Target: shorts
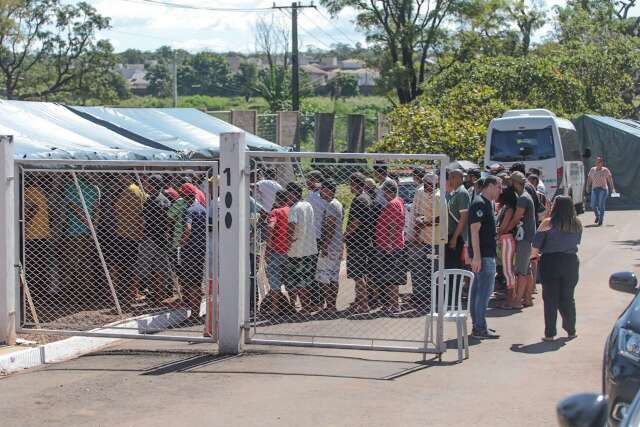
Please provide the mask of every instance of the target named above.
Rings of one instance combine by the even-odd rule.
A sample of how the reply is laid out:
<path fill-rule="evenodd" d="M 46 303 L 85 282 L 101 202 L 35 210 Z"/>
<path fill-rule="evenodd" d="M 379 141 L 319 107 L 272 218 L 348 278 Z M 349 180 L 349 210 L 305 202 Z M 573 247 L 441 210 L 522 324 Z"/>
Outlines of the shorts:
<path fill-rule="evenodd" d="M 404 285 L 407 279 L 407 271 L 405 267 L 404 250 L 398 250 L 388 251 L 376 250 L 376 254 L 373 261 L 374 261 L 370 266 L 371 275 L 374 279 L 376 285 Z"/>
<path fill-rule="evenodd" d="M 350 279 L 363 279 L 369 275 L 369 259 L 371 258 L 372 248 L 368 246 L 362 248 L 355 246 L 347 246 L 347 277 Z"/>
<path fill-rule="evenodd" d="M 314 282 L 317 258 L 317 254 L 304 257 L 288 257 L 285 285 L 288 290 L 304 289 L 310 287 Z"/>
<path fill-rule="evenodd" d="M 138 250 L 140 242 L 136 240 L 132 240 L 127 238 L 121 237 L 117 237 L 115 241 L 116 241 L 116 245 L 114 245 L 114 249 L 116 250 L 115 257 L 117 264 L 124 267 L 131 266 L 128 268 L 135 268 L 138 263 L 139 252 Z"/>
<path fill-rule="evenodd" d="M 336 253 L 329 252 L 327 256 L 323 256 L 319 255 L 318 258 L 315 276 L 315 280 L 319 283 L 324 284 L 337 283 L 339 279 L 341 264 L 341 256 Z"/>
<path fill-rule="evenodd" d="M 168 274 L 170 271 L 170 264 L 168 255 L 162 247 L 152 240 L 144 240 L 139 243 L 139 262 L 140 266 L 139 271 L 140 277 L 144 278 L 154 273 Z"/>
<path fill-rule="evenodd" d="M 531 272 L 530 263 L 530 259 L 532 251 L 532 243 L 527 241 L 522 240 L 516 242 L 515 260 L 515 267 L 514 271 L 517 276 L 528 276 Z"/>
<path fill-rule="evenodd" d="M 280 291 L 283 284 L 285 284 L 285 277 L 288 265 L 288 256 L 286 253 L 282 254 L 271 251 L 266 255 L 266 272 L 270 289 L 276 291 Z"/>

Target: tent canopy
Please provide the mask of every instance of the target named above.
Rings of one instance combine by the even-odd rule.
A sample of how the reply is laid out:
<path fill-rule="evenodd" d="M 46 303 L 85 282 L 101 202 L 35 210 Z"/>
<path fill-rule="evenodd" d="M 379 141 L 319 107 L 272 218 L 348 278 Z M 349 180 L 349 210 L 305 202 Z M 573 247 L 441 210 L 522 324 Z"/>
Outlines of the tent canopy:
<path fill-rule="evenodd" d="M 636 205 L 640 204 L 640 188 L 637 184 L 640 177 L 640 133 L 640 122 L 633 120 L 612 118 L 603 116 L 584 115 L 575 120 L 575 125 L 583 153 L 588 149 L 591 155 L 585 159 L 585 168 L 587 172 L 594 166 L 597 156 L 603 156 L 606 165 L 612 172 L 617 189 L 622 195 L 620 202 Z"/>
<path fill-rule="evenodd" d="M 0 101 L 0 128 L 3 134 L 13 135 L 16 145 L 16 157 L 31 158 L 59 158 L 98 159 L 137 159 L 146 160 L 155 159 L 162 160 L 176 158 L 177 154 L 168 147 L 152 148 L 125 137 L 80 117 L 61 105 L 50 103 L 15 101 Z"/>
<path fill-rule="evenodd" d="M 239 128 L 195 109 L 189 108 L 128 108 L 86 107 L 72 106 L 71 109 L 86 118 L 125 135 L 135 134 L 140 137 L 140 142 L 151 141 L 167 146 L 189 157 L 215 157 L 219 156 L 220 134 L 227 132 L 245 132 Z M 282 147 L 267 141 L 250 133 L 246 133 L 246 146 L 251 150 L 284 151 Z"/>

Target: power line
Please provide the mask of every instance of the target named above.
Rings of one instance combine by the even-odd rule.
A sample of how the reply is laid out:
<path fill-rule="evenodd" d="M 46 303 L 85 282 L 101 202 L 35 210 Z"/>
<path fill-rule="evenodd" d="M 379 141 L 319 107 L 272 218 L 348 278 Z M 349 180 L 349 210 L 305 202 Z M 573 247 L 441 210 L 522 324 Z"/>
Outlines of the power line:
<path fill-rule="evenodd" d="M 315 40 L 319 43 L 325 47 L 330 50 L 333 49 L 332 47 L 323 41 L 304 29 L 300 28 L 299 30 L 305 34 L 306 36 Z M 287 11 L 285 10 L 281 10 L 290 20 L 291 18 L 291 14 Z"/>
<path fill-rule="evenodd" d="M 353 39 L 345 32 L 332 20 L 325 15 L 320 9 L 316 7 L 315 9 L 317 13 L 335 29 L 339 32 L 347 39 L 351 41 L 354 45 L 358 43 L 358 42 Z"/>
<path fill-rule="evenodd" d="M 266 12 L 272 10 L 272 7 L 264 8 L 227 8 L 219 7 L 199 6 L 187 4 L 179 4 L 161 0 L 119 0 L 131 3 L 153 5 L 178 9 L 182 9 L 204 11 L 233 12 Z"/>
<path fill-rule="evenodd" d="M 301 14 L 301 15 L 306 17 L 317 29 L 327 37 L 335 42 L 335 43 L 340 44 L 342 43 L 331 35 L 332 34 L 328 33 L 314 22 L 313 21 L 311 18 L 305 15 Z"/>

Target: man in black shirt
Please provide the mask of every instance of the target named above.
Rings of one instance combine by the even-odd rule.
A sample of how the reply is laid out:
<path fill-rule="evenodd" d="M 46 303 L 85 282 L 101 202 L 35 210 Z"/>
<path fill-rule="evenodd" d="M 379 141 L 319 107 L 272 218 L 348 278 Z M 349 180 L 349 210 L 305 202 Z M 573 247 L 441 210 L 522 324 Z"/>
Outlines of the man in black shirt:
<path fill-rule="evenodd" d="M 479 193 L 472 202 L 469 210 L 470 252 L 472 270 L 475 276 L 470 295 L 470 312 L 473 324 L 472 336 L 479 339 L 488 338 L 497 338 L 498 336 L 489 332 L 486 321 L 486 310 L 494 288 L 496 271 L 496 226 L 493 203 L 501 193 L 501 180 L 494 176 L 489 176 L 478 182 Z"/>
<path fill-rule="evenodd" d="M 372 224 L 374 220 L 373 202 L 365 190 L 365 176 L 360 173 L 353 173 L 350 180 L 351 192 L 355 196 L 350 207 L 346 233 L 344 234 L 347 250 L 347 276 L 355 281 L 356 287 L 354 307 L 358 313 L 367 313 L 369 310 L 367 284 L 368 266 L 370 261 L 372 249 Z"/>

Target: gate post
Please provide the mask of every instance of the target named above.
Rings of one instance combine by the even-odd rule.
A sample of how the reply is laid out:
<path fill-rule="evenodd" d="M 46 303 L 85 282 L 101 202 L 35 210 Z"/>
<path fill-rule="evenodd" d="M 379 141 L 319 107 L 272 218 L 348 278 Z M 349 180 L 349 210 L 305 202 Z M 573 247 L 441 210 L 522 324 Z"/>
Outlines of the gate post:
<path fill-rule="evenodd" d="M 14 145 L 12 136 L 0 136 L 0 343 L 15 344 L 16 334 L 16 250 L 15 246 L 16 240 L 15 208 L 16 204 L 15 194 Z"/>
<path fill-rule="evenodd" d="M 238 354 L 241 350 L 243 322 L 245 317 L 245 292 L 249 275 L 247 263 L 248 253 L 247 248 L 248 216 L 247 193 L 246 195 L 247 181 L 245 171 L 246 153 L 244 133 L 222 133 L 220 143 L 220 211 L 219 220 L 220 224 L 219 259 L 220 298 L 219 303 L 219 352 L 223 354 Z"/>

